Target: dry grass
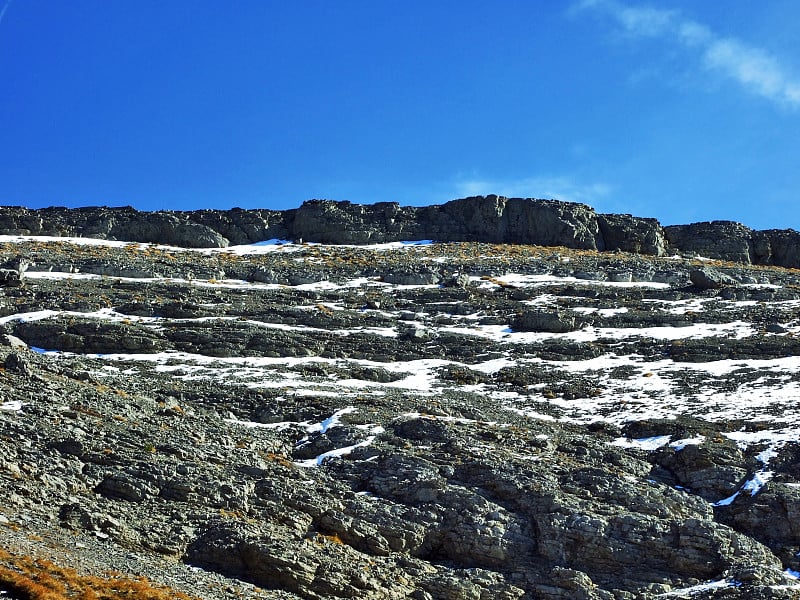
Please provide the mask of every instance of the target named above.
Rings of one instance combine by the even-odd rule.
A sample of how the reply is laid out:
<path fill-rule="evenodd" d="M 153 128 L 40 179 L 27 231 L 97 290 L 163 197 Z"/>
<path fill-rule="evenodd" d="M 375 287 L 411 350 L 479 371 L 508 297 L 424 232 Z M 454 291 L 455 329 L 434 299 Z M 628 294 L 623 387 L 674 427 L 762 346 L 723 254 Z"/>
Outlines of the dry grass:
<path fill-rule="evenodd" d="M 0 590 L 5 590 L 21 600 L 162 600 L 176 599 L 181 600 L 196 600 L 192 597 L 167 588 L 155 585 L 144 578 L 127 578 L 118 573 L 108 573 L 102 576 L 81 575 L 73 569 L 61 567 L 50 561 L 23 556 L 16 556 L 0 548 Z"/>

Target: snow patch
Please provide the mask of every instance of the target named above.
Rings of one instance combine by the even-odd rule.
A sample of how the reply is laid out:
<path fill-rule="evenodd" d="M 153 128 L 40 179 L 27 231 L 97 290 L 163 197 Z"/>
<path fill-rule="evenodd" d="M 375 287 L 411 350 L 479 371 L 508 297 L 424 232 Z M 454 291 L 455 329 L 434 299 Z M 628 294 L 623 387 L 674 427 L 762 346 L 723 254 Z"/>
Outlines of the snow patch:
<path fill-rule="evenodd" d="M 301 467 L 317 467 L 322 465 L 329 458 L 345 456 L 349 454 L 357 448 L 371 445 L 376 436 L 372 435 L 360 443 L 332 450 L 319 455 L 316 458 L 299 461 L 295 461 L 294 464 Z"/>
<path fill-rule="evenodd" d="M 623 437 L 618 438 L 611 442 L 611 445 L 628 448 L 634 448 L 647 451 L 652 451 L 666 445 L 670 442 L 671 436 L 669 435 L 665 435 L 663 436 L 657 436 L 635 439 Z"/>

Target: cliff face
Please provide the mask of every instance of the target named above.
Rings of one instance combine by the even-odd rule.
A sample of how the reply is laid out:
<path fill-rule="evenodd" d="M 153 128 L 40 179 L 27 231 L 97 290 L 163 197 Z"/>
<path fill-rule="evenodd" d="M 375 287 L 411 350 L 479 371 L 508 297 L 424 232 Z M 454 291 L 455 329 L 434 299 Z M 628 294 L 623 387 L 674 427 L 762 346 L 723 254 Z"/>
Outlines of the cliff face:
<path fill-rule="evenodd" d="M 334 244 L 360 244 L 429 239 L 444 242 L 478 242 L 524 244 L 608 251 L 623 251 L 659 256 L 672 252 L 689 252 L 712 258 L 752 264 L 800 267 L 800 233 L 792 230 L 757 231 L 737 223 L 721 221 L 662 227 L 657 220 L 616 214 L 598 214 L 589 206 L 558 201 L 500 197 L 492 195 L 466 198 L 424 207 L 403 207 L 396 203 L 357 204 L 326 200 L 308 200 L 300 208 L 283 211 L 261 210 L 217 210 L 140 212 L 128 207 L 120 208 L 97 207 L 76 209 L 54 208 L 32 210 L 16 207 L 0 207 L 0 234 L 21 234 L 94 237 L 137 242 L 154 242 L 185 247 L 223 247 L 257 242 L 274 238 Z"/>

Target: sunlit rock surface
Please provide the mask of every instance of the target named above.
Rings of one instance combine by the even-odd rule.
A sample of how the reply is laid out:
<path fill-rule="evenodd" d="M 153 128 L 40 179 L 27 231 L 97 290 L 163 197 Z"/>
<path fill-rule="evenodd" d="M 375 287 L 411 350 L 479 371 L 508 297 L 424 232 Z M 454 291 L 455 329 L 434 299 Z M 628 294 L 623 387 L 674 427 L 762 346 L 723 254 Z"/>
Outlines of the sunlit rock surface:
<path fill-rule="evenodd" d="M 614 229 L 638 226 L 634 218 L 606 219 L 593 228 L 590 208 L 567 228 L 576 248 L 470 243 L 384 242 L 339 215 L 357 242 L 382 241 L 366 247 L 277 242 L 196 249 L 84 238 L 0 236 L 0 260 L 15 275 L 0 282 L 0 545 L 14 553 L 46 557 L 94 573 L 139 574 L 201 598 L 797 598 L 800 566 L 800 277 L 795 270 L 721 261 L 669 252 L 654 224 L 631 243 L 650 255 L 596 251 Z M 512 201 L 473 201 L 476 217 L 458 225 L 471 236 L 479 216 L 499 231 L 514 231 Z M 199 224 L 230 240 L 275 230 L 258 223 L 249 230 L 208 212 Z M 321 236 L 321 217 L 300 214 L 292 217 Z M 315 204 L 316 213 L 356 210 L 334 204 Z M 388 229 L 396 206 L 379 207 Z"/>

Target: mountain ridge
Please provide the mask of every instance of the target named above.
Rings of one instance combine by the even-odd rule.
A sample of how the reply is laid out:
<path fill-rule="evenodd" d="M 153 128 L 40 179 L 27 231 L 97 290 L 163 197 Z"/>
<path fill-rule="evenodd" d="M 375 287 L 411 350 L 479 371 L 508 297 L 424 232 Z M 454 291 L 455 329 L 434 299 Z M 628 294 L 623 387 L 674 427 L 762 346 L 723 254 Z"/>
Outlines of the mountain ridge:
<path fill-rule="evenodd" d="M 354 204 L 348 201 L 308 200 L 296 209 L 203 209 L 191 211 L 140 211 L 131 207 L 99 207 L 30 209 L 10 206 L 0 207 L 0 234 L 78 236 L 199 248 L 249 244 L 270 239 L 282 239 L 331 244 L 361 244 L 430 239 L 441 242 L 476 242 L 526 244 L 606 251 L 622 251 L 655 256 L 679 253 L 692 253 L 710 258 L 757 265 L 769 265 L 800 268 L 800 233 L 792 229 L 755 230 L 736 222 L 723 220 L 664 226 L 655 219 L 622 214 L 599 213 L 586 204 L 528 198 L 512 198 L 490 195 L 469 197 L 426 206 L 402 206 L 397 203 Z"/>

